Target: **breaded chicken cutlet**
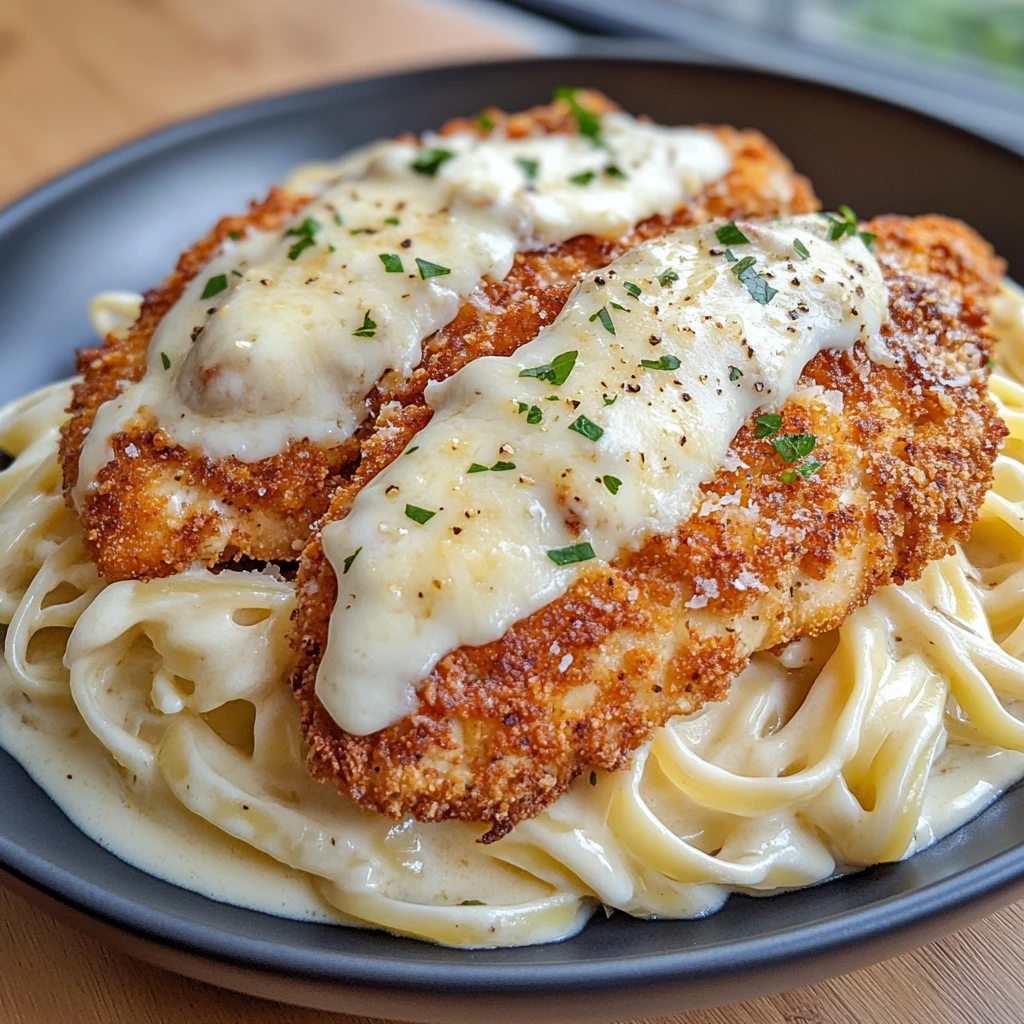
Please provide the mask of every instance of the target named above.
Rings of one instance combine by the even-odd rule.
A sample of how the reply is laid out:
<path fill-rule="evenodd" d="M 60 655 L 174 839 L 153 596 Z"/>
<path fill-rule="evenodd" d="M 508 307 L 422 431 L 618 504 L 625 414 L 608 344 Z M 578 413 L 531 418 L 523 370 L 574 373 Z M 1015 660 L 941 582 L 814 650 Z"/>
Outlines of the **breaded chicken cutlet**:
<path fill-rule="evenodd" d="M 889 319 L 881 331 L 893 365 L 867 359 L 863 341 L 847 352 L 820 352 L 805 368 L 798 389 L 782 407 L 778 431 L 817 438 L 815 473 L 798 481 L 752 420 L 734 437 L 731 461 L 703 486 L 700 511 L 673 533 L 650 536 L 639 549 L 584 572 L 563 596 L 515 624 L 498 641 L 449 651 L 421 684 L 416 712 L 373 734 L 358 736 L 342 731 L 315 696 L 315 682 L 337 593 L 337 580 L 316 533 L 303 556 L 298 582 L 299 606 L 293 641 L 300 659 L 292 683 L 302 705 L 311 774 L 383 815 L 431 821 L 458 819 L 489 825 L 484 841 L 493 841 L 552 803 L 584 770 L 625 768 L 639 746 L 672 717 L 721 699 L 753 653 L 835 628 L 881 586 L 916 579 L 929 561 L 951 552 L 954 541 L 966 539 L 991 480 L 996 453 L 1005 431 L 986 390 L 992 343 L 987 326 L 987 302 L 999 287 L 1002 265 L 985 242 L 961 223 L 931 215 L 914 219 L 883 217 L 869 224 L 889 296 Z M 345 516 L 359 490 L 404 451 L 431 415 L 415 388 L 381 410 L 374 430 L 362 439 L 359 466 L 332 501 L 323 525 Z M 568 288 L 547 291 L 545 308 L 557 310 Z"/>
<path fill-rule="evenodd" d="M 163 425 L 145 411 L 111 436 L 109 456 L 86 487 L 79 486 L 80 456 L 99 409 L 145 376 L 154 332 L 190 284 L 228 241 L 255 231 L 280 232 L 299 217 L 306 198 L 277 189 L 243 216 L 227 218 L 183 256 L 163 287 L 147 293 L 139 320 L 124 337 L 109 336 L 103 345 L 79 352 L 78 369 L 83 379 L 75 388 L 60 447 L 67 501 L 78 508 L 89 552 L 106 580 L 155 578 L 178 572 L 197 562 L 211 566 L 241 559 L 295 561 L 334 490 L 352 478 L 367 442 L 373 447 L 380 409 L 397 400 L 413 419 L 423 413 L 419 398 L 427 379 L 443 379 L 479 356 L 508 353 L 535 335 L 546 319 L 555 315 L 581 274 L 606 264 L 625 248 L 675 227 L 713 219 L 806 212 L 818 208 L 811 188 L 769 141 L 757 132 L 721 127 L 712 129 L 731 155 L 732 168 L 668 217 L 656 216 L 638 225 L 630 236 L 616 241 L 584 235 L 548 249 L 517 254 L 511 271 L 502 281 L 484 280 L 451 322 L 424 343 L 422 363 L 411 374 L 385 373 L 365 394 L 365 423 L 351 436 L 333 447 L 293 436 L 282 451 L 254 461 L 208 455 L 175 442 Z M 491 109 L 485 121 L 460 119 L 448 124 L 441 133 L 502 131 L 512 138 L 578 131 L 572 106 L 563 101 L 510 117 Z M 591 92 L 581 101 L 595 112 L 613 109 L 608 100 Z M 306 244 L 309 229 L 301 224 L 288 230 Z"/>

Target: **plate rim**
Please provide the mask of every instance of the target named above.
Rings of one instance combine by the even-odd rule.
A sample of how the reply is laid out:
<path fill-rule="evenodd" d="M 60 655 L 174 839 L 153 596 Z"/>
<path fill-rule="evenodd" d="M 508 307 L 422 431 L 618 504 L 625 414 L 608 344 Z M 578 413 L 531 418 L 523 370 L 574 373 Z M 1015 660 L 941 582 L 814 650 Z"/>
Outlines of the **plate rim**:
<path fill-rule="evenodd" d="M 590 960 L 524 964 L 501 962 L 502 949 L 476 950 L 449 947 L 450 962 L 405 956 L 397 947 L 394 956 L 320 948 L 311 951 L 250 935 L 243 936 L 155 909 L 88 881 L 28 851 L 0 833 L 0 881 L 5 872 L 50 899 L 121 932 L 207 960 L 318 982 L 474 996 L 564 994 L 568 985 L 610 990 L 638 984 L 661 985 L 750 973 L 798 961 L 817 959 L 900 933 L 994 897 L 1024 880 L 1024 845 L 1013 847 L 949 876 L 867 906 L 841 912 L 809 924 L 793 925 L 764 935 L 690 948 Z M 676 56 L 640 42 L 609 53 L 606 45 L 582 46 L 568 53 L 433 66 L 338 81 L 259 97 L 175 122 L 105 150 L 14 199 L 0 213 L 0 241 L 32 215 L 112 173 L 186 143 L 300 108 L 306 110 L 414 85 L 416 81 L 474 75 L 496 67 L 526 75 L 539 68 L 597 60 L 709 72 L 818 89 L 855 98 L 880 110 L 896 109 L 1024 164 L 1024 158 L 1007 146 L 909 106 L 801 76 Z M 420 944 L 421 940 L 395 937 L 396 942 Z M 936 846 L 955 840 L 954 832 Z"/>

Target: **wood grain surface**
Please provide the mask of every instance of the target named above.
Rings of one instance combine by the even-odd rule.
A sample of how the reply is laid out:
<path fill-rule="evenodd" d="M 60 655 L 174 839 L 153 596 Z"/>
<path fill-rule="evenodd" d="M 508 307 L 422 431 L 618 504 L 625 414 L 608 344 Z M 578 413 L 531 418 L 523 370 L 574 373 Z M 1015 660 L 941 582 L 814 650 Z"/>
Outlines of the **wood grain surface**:
<path fill-rule="evenodd" d="M 134 135 L 226 103 L 328 80 L 401 67 L 522 53 L 551 43 L 552 37 L 497 18 L 487 7 L 399 0 L 0 0 L 0 203 L 14 197 L 49 176 Z M 357 1020 L 262 1001 L 196 983 L 131 960 L 59 924 L 15 896 L 0 889 L 0 1023 L 5 1024 L 317 1024 Z M 1024 904 L 1018 904 L 946 939 L 855 974 L 779 996 L 664 1019 L 679 1024 L 1019 1024 L 1024 1018 Z"/>

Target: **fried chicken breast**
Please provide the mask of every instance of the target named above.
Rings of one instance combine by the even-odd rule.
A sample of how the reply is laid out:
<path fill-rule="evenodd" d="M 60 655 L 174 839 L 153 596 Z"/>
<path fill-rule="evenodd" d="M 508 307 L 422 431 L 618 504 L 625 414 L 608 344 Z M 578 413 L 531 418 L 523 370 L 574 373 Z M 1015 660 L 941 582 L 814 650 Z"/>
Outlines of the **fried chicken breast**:
<path fill-rule="evenodd" d="M 754 652 L 835 628 L 879 587 L 910 581 L 967 535 L 991 481 L 993 463 L 1005 430 L 986 392 L 992 341 L 987 328 L 988 302 L 999 286 L 1003 266 L 983 240 L 961 223 L 930 215 L 914 219 L 882 217 L 866 227 L 877 236 L 878 260 L 889 291 L 889 320 L 881 332 L 893 365 L 868 359 L 862 342 L 847 352 L 822 352 L 806 366 L 798 388 L 780 410 L 784 434 L 814 434 L 819 468 L 805 479 L 789 470 L 751 421 L 735 436 L 727 463 L 704 485 L 700 509 L 674 533 L 650 536 L 639 549 L 583 573 L 564 596 L 518 622 L 494 643 L 451 650 L 422 683 L 416 712 L 378 732 L 358 737 L 342 731 L 317 700 L 314 688 L 338 586 L 317 532 L 303 555 L 298 581 L 299 605 L 293 641 L 299 656 L 292 684 L 302 705 L 311 773 L 383 815 L 431 821 L 459 819 L 487 824 L 484 841 L 493 841 L 555 801 L 577 775 L 592 768 L 619 770 L 667 719 L 722 698 Z M 490 285 L 493 309 L 515 307 L 503 343 L 475 341 L 493 323 L 469 308 L 431 349 L 427 361 L 465 346 L 465 355 L 511 348 L 541 326 L 530 310 L 558 311 L 569 287 L 546 285 L 534 259 L 517 267 L 527 299 Z M 321 525 L 345 516 L 360 489 L 407 447 L 431 415 L 414 385 L 393 391 L 361 445 L 360 464 L 335 495 Z"/>
<path fill-rule="evenodd" d="M 82 449 L 99 409 L 145 375 L 148 351 L 157 326 L 226 241 L 253 231 L 280 231 L 306 202 L 305 198 L 277 189 L 243 216 L 226 218 L 181 258 L 175 271 L 160 288 L 148 293 L 139 319 L 123 339 L 111 335 L 102 346 L 79 351 L 78 368 L 83 380 L 76 385 L 60 449 L 67 500 L 78 507 L 87 546 L 102 576 L 111 580 L 166 576 L 199 561 L 211 566 L 244 558 L 273 561 L 296 560 L 308 538 L 311 525 L 327 511 L 330 494 L 351 479 L 358 462 L 394 429 L 413 431 L 425 412 L 420 397 L 427 379 L 443 379 L 477 356 L 510 353 L 555 316 L 580 274 L 607 263 L 626 247 L 676 226 L 717 218 L 809 211 L 818 206 L 808 183 L 762 135 L 722 126 L 713 130 L 732 156 L 733 168 L 669 218 L 655 217 L 637 226 L 633 235 L 617 242 L 584 235 L 548 249 L 519 254 L 504 281 L 485 280 L 450 324 L 424 343 L 422 364 L 409 376 L 388 372 L 374 384 L 365 400 L 366 421 L 354 436 L 333 447 L 294 437 L 278 455 L 248 462 L 235 457 L 213 458 L 177 443 L 154 417 L 142 415 L 110 438 L 111 454 L 89 487 L 77 493 Z M 578 130 L 570 108 L 564 102 L 509 116 L 490 109 L 486 120 L 514 138 Z M 447 124 L 441 134 L 485 130 L 479 121 L 460 119 Z M 591 110 L 608 111 L 613 104 L 595 93 L 582 98 Z"/>

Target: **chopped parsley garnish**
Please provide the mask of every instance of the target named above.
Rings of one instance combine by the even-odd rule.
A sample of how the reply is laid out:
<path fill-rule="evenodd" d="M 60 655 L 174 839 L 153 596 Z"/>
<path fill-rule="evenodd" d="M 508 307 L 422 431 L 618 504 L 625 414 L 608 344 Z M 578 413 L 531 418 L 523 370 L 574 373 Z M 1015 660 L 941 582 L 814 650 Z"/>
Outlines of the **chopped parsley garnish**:
<path fill-rule="evenodd" d="M 165 352 L 160 352 L 160 356 L 162 365 L 164 370 L 169 370 L 171 366 L 171 362 L 168 356 Z"/>
<path fill-rule="evenodd" d="M 565 382 L 574 368 L 578 355 L 576 350 L 560 353 L 550 363 L 524 369 L 519 373 L 518 377 L 530 377 L 549 382 L 559 386 Z"/>
<path fill-rule="evenodd" d="M 727 248 L 724 253 L 725 258 L 727 262 L 734 263 L 738 261 L 738 259 L 732 251 L 732 250 Z"/>
<path fill-rule="evenodd" d="M 660 274 L 657 279 L 662 286 L 667 286 L 671 283 L 679 280 L 679 276 L 677 272 L 671 269 L 669 269 Z"/>
<path fill-rule="evenodd" d="M 531 425 L 535 425 L 541 422 L 543 417 L 542 411 L 539 407 L 535 406 L 530 406 L 527 416 L 527 423 Z"/>
<path fill-rule="evenodd" d="M 615 327 L 607 307 L 603 307 L 588 318 L 591 323 L 598 319 L 606 331 L 612 335 L 616 335 Z"/>
<path fill-rule="evenodd" d="M 623 481 L 611 475 L 603 475 L 603 482 L 608 491 L 613 495 L 616 495 Z"/>
<path fill-rule="evenodd" d="M 797 237 L 793 242 L 793 249 L 804 259 L 810 258 L 810 253 L 805 244 Z"/>
<path fill-rule="evenodd" d="M 876 248 L 877 235 L 859 230 L 857 216 L 848 205 L 840 204 L 838 210 L 842 219 L 838 219 L 827 213 L 822 214 L 830 225 L 827 238 L 831 241 L 838 241 L 846 235 L 860 237 L 863 243 L 870 252 Z"/>
<path fill-rule="evenodd" d="M 200 297 L 205 300 L 212 297 L 223 291 L 228 287 L 227 274 L 220 274 L 209 278 Z"/>
<path fill-rule="evenodd" d="M 474 900 L 464 900 L 458 905 L 463 906 L 483 906 L 488 905 L 483 901 L 478 900 L 472 899 Z"/>
<path fill-rule="evenodd" d="M 576 432 L 594 442 L 598 441 L 604 432 L 603 428 L 591 421 L 585 416 L 581 415 L 569 425 L 568 429 Z"/>
<path fill-rule="evenodd" d="M 336 211 L 333 215 L 334 222 L 341 227 L 344 223 L 344 219 L 341 213 Z"/>
<path fill-rule="evenodd" d="M 243 273 L 236 269 L 232 269 L 231 274 L 238 277 L 243 277 Z"/>
<path fill-rule="evenodd" d="M 613 405 L 616 401 L 619 395 L 614 395 L 610 397 L 605 393 L 603 396 L 604 405 L 607 406 Z"/>
<path fill-rule="evenodd" d="M 404 454 L 406 455 L 412 455 L 415 451 L 419 450 L 419 445 L 408 448 Z"/>
<path fill-rule="evenodd" d="M 623 287 L 627 292 L 635 298 L 638 298 L 641 294 L 641 289 L 634 282 L 624 282 Z"/>
<path fill-rule="evenodd" d="M 509 471 L 516 469 L 515 463 L 500 461 L 489 467 L 476 462 L 472 463 L 466 473 L 477 473 L 490 471 L 497 472 Z"/>
<path fill-rule="evenodd" d="M 419 269 L 421 279 L 426 280 L 434 277 L 450 275 L 451 269 L 422 259 L 417 257 L 415 261 Z"/>
<path fill-rule="evenodd" d="M 377 325 L 372 319 L 368 309 L 364 315 L 364 319 L 360 328 L 353 332 L 353 336 L 365 338 L 374 338 Z"/>
<path fill-rule="evenodd" d="M 473 462 L 466 472 L 469 474 L 484 472 L 488 472 L 488 467 L 479 463 Z"/>
<path fill-rule="evenodd" d="M 717 229 L 715 233 L 719 242 L 724 245 L 728 245 L 749 244 L 749 239 L 737 226 L 734 221 L 730 221 Z"/>
<path fill-rule="evenodd" d="M 242 236 L 238 231 L 230 231 L 229 234 L 229 238 L 234 241 L 239 241 Z"/>
<path fill-rule="evenodd" d="M 816 445 L 816 437 L 811 434 L 788 434 L 774 437 L 771 443 L 781 457 L 788 463 L 792 463 L 809 455 Z"/>
<path fill-rule="evenodd" d="M 384 223 L 392 226 L 399 226 L 400 222 L 399 218 L 393 216 L 385 219 Z"/>
<path fill-rule="evenodd" d="M 486 132 L 491 132 L 495 128 L 496 123 L 492 117 L 488 114 L 485 109 L 476 114 L 474 119 L 479 127 Z"/>
<path fill-rule="evenodd" d="M 355 560 L 363 549 L 361 546 L 343 560 L 343 575 L 347 574 Z"/>
<path fill-rule="evenodd" d="M 742 371 L 738 367 L 730 366 L 729 369 L 729 381 L 736 381 L 744 376 Z"/>
<path fill-rule="evenodd" d="M 580 186 L 588 185 L 596 177 L 595 172 L 591 171 L 584 171 L 570 177 L 569 181 L 574 184 Z"/>
<path fill-rule="evenodd" d="M 520 401 L 518 404 L 517 413 L 520 414 L 528 409 L 529 407 L 528 403 Z"/>
<path fill-rule="evenodd" d="M 318 221 L 311 217 L 306 217 L 298 227 L 288 229 L 285 233 L 285 237 L 295 237 L 300 239 L 292 245 L 288 253 L 288 259 L 295 261 L 304 249 L 315 246 L 315 236 L 322 226 Z"/>
<path fill-rule="evenodd" d="M 402 273 L 404 269 L 401 258 L 398 254 L 387 254 L 381 253 L 379 257 L 387 273 Z"/>
<path fill-rule="evenodd" d="M 436 512 L 424 509 L 411 504 L 406 504 L 405 509 L 405 516 L 422 525 L 426 523 L 436 515 Z"/>
<path fill-rule="evenodd" d="M 605 176 L 620 180 L 625 180 L 629 177 L 616 164 L 611 164 L 605 167 L 604 172 Z"/>
<path fill-rule="evenodd" d="M 546 555 L 557 565 L 562 566 L 594 559 L 596 556 L 590 543 L 584 542 L 574 545 L 557 549 L 549 549 Z"/>
<path fill-rule="evenodd" d="M 613 309 L 619 311 L 627 312 L 627 313 L 632 311 L 630 310 L 620 304 L 616 302 L 612 301 L 610 304 Z"/>
<path fill-rule="evenodd" d="M 373 233 L 369 228 L 362 227 L 350 229 L 349 234 L 355 236 L 362 234 L 369 234 Z"/>
<path fill-rule="evenodd" d="M 767 305 L 776 294 L 777 290 L 771 287 L 765 278 L 754 269 L 755 259 L 750 255 L 740 260 L 732 267 L 732 271 L 746 287 L 752 298 L 761 305 Z"/>
<path fill-rule="evenodd" d="M 589 777 L 589 782 L 591 786 L 596 786 L 598 781 L 598 777 L 596 771 L 591 770 Z"/>
<path fill-rule="evenodd" d="M 641 366 L 647 369 L 662 370 L 668 371 L 677 369 L 681 365 L 679 359 L 673 355 L 664 355 L 656 360 L 642 359 Z"/>
<path fill-rule="evenodd" d="M 782 424 L 782 418 L 780 414 L 776 413 L 762 415 L 757 417 L 755 423 L 755 436 L 760 439 L 771 437 L 777 434 L 781 428 Z"/>
<path fill-rule="evenodd" d="M 451 151 L 439 148 L 430 148 L 420 152 L 410 166 L 416 172 L 428 176 L 434 176 L 442 165 L 456 155 Z"/>
<path fill-rule="evenodd" d="M 784 483 L 791 484 L 796 483 L 800 477 L 806 478 L 814 474 L 822 467 L 822 463 L 816 461 L 812 461 L 792 469 L 787 469 L 780 474 L 780 478 Z"/>
<path fill-rule="evenodd" d="M 536 160 L 524 158 L 517 158 L 516 162 L 522 170 L 528 181 L 533 181 L 536 179 L 540 163 Z"/>
<path fill-rule="evenodd" d="M 994 370 L 998 365 L 995 359 L 990 358 L 985 364 L 985 368 L 990 370 Z"/>
<path fill-rule="evenodd" d="M 577 98 L 578 89 L 574 87 L 558 87 L 554 93 L 554 99 L 566 102 L 576 122 L 579 134 L 590 139 L 596 145 L 603 145 L 601 137 L 601 120 L 599 115 L 583 106 Z"/>

